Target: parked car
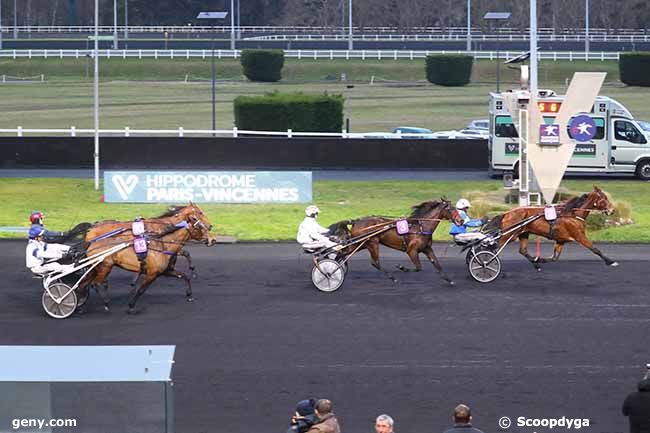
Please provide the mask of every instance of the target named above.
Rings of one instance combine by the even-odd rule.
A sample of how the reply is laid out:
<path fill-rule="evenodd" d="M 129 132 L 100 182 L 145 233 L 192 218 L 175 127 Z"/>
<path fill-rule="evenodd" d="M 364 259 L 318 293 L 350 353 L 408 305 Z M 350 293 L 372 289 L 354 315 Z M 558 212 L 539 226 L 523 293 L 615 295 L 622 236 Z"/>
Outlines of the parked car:
<path fill-rule="evenodd" d="M 485 139 L 486 137 L 482 135 L 474 133 L 472 134 L 468 134 L 461 131 L 441 131 L 432 133 L 431 138 L 440 139 Z"/>
<path fill-rule="evenodd" d="M 432 131 L 428 129 L 424 128 L 416 127 L 398 127 L 393 129 L 392 133 L 396 134 L 409 135 L 415 135 L 432 134 Z"/>
<path fill-rule="evenodd" d="M 642 128 L 645 133 L 650 133 L 650 122 L 637 120 L 638 125 Z"/>
<path fill-rule="evenodd" d="M 489 131 L 489 120 L 487 119 L 480 119 L 476 120 L 472 120 L 468 125 L 466 129 L 472 130 Z"/>

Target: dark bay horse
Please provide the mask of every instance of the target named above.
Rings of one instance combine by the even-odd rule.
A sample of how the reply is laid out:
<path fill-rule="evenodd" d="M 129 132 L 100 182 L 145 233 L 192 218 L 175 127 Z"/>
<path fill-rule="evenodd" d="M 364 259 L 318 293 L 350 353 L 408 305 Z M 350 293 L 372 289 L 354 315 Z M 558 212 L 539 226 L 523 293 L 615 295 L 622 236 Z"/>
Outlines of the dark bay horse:
<path fill-rule="evenodd" d="M 377 269 L 383 272 L 392 280 L 396 281 L 395 277 L 380 265 L 379 248 L 380 244 L 396 250 L 405 251 L 415 266 L 415 269 L 408 269 L 402 266 L 397 267 L 404 272 L 412 271 L 418 272 L 423 269 L 418 255 L 423 252 L 444 280 L 451 284 L 455 283 L 445 274 L 432 248 L 432 235 L 441 220 L 450 220 L 453 209 L 450 202 L 444 198 L 439 201 L 432 201 L 424 202 L 412 208 L 412 213 L 406 218 L 409 225 L 409 233 L 400 235 L 395 227 L 379 233 L 375 236 L 370 237 L 360 249 L 367 249 L 370 255 L 372 265 Z M 392 218 L 376 216 L 370 216 L 354 220 L 337 222 L 330 227 L 330 233 L 337 235 L 343 234 L 347 238 L 360 236 L 371 233 L 378 228 L 387 224 L 395 223 L 396 219 Z M 356 247 L 352 244 L 346 252 L 350 252 Z"/>
<path fill-rule="evenodd" d="M 541 270 L 540 263 L 554 262 L 558 260 L 565 244 L 573 241 L 577 242 L 597 255 L 609 266 L 618 266 L 618 263 L 605 256 L 601 251 L 593 246 L 593 242 L 586 236 L 586 219 L 591 211 L 600 211 L 610 215 L 614 209 L 606 194 L 599 188 L 594 185 L 594 190 L 563 203 L 557 206 L 558 217 L 553 224 L 546 220 L 543 216 L 508 236 L 499 239 L 499 247 L 516 235 L 519 239 L 519 252 L 530 261 L 537 270 Z M 544 207 L 523 207 L 514 209 L 494 218 L 485 226 L 484 231 L 499 230 L 503 231 L 534 215 L 544 215 Z M 553 257 L 547 258 L 533 257 L 528 252 L 529 234 L 534 234 L 555 241 Z"/>
<path fill-rule="evenodd" d="M 170 264 L 174 257 L 180 252 L 187 241 L 191 239 L 205 242 L 208 246 L 216 242 L 210 232 L 212 225 L 207 217 L 197 205 L 191 203 L 172 216 L 166 217 L 172 225 L 164 233 L 150 236 L 144 276 L 140 284 L 135 286 L 129 301 L 129 312 L 134 312 L 137 301 L 155 279 L 162 275 L 168 276 Z M 90 283 L 99 286 L 103 286 L 106 296 L 102 295 L 106 309 L 108 309 L 107 285 L 107 278 L 114 266 L 136 273 L 140 273 L 142 268 L 133 248 L 128 247 L 106 258 L 93 272 Z M 123 241 L 130 242 L 129 238 L 117 239 L 110 237 L 93 243 L 88 247 L 87 254 L 91 255 Z M 191 286 L 188 278 L 184 278 L 187 284 L 186 295 L 188 302 L 193 301 Z M 178 224 L 182 222 L 187 224 Z"/>

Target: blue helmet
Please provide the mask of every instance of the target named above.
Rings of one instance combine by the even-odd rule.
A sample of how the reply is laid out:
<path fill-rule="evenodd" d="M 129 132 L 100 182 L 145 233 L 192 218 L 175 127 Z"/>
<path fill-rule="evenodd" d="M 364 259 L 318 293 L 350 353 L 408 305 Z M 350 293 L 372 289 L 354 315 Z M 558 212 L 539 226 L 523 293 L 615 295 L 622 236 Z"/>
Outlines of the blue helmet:
<path fill-rule="evenodd" d="M 36 224 L 33 224 L 28 233 L 29 239 L 35 239 L 40 236 L 45 232 L 44 228 L 40 225 Z"/>

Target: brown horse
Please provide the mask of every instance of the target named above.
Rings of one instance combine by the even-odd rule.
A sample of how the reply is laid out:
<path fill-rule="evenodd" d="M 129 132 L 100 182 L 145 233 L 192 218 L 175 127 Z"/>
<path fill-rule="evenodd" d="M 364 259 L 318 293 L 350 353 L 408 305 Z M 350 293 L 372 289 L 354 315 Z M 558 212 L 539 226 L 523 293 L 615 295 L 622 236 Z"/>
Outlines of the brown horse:
<path fill-rule="evenodd" d="M 451 203 L 444 198 L 439 201 L 424 202 L 413 207 L 411 215 L 406 218 L 410 230 L 405 234 L 398 234 L 397 229 L 394 227 L 370 237 L 359 249 L 368 249 L 372 265 L 389 277 L 392 281 L 397 281 L 393 275 L 381 267 L 379 253 L 380 244 L 396 250 L 405 251 L 415 266 L 415 269 L 408 269 L 400 265 L 397 268 L 404 272 L 414 271 L 418 272 L 423 269 L 418 255 L 423 252 L 444 280 L 453 285 L 453 281 L 445 274 L 432 248 L 432 235 L 441 220 L 450 220 L 452 211 Z M 389 224 L 393 224 L 397 221 L 393 218 L 375 216 L 371 216 L 349 221 L 342 221 L 330 226 L 330 232 L 335 234 L 345 233 L 348 237 L 355 237 L 370 234 L 375 230 Z M 343 253 L 351 253 L 358 245 L 351 245 Z"/>
<path fill-rule="evenodd" d="M 117 242 L 132 241 L 134 237 L 131 230 L 133 221 L 104 220 L 89 224 L 83 239 L 87 243 L 106 235 L 108 235 Z M 157 217 L 144 219 L 144 223 L 147 236 L 154 236 L 163 234 L 173 229 L 173 225 L 182 220 L 178 215 L 186 206 L 170 206 L 166 212 Z M 183 257 L 188 261 L 189 268 L 193 276 L 195 269 L 189 252 L 182 248 L 177 255 L 173 257 L 166 275 L 179 278 L 188 279 L 188 277 L 183 273 L 176 271 L 175 266 L 178 256 Z M 117 234 L 111 235 L 109 234 L 118 230 Z"/>
<path fill-rule="evenodd" d="M 129 302 L 129 312 L 135 312 L 135 306 L 139 298 L 153 281 L 161 275 L 165 275 L 169 269 L 171 260 L 181 251 L 185 243 L 191 239 L 206 242 L 209 246 L 216 242 L 210 232 L 212 225 L 206 216 L 198 206 L 190 202 L 190 205 L 186 206 L 169 218 L 173 223 L 168 232 L 149 237 L 149 250 L 145 262 L 146 263 L 144 277 L 139 286 L 134 287 Z M 107 295 L 107 278 L 113 267 L 117 266 L 128 271 L 141 273 L 141 266 L 133 248 L 129 247 L 118 252 L 106 258 L 95 270 L 90 283 L 102 286 Z M 91 255 L 113 245 L 121 240 L 110 237 L 91 244 L 86 253 Z M 186 295 L 188 302 L 193 302 L 191 286 L 189 279 L 185 278 L 187 284 Z M 106 309 L 108 309 L 108 297 L 102 295 Z"/>
<path fill-rule="evenodd" d="M 579 197 L 572 199 L 557 206 L 558 218 L 552 224 L 543 217 L 544 207 L 528 207 L 516 208 L 492 219 L 485 227 L 483 231 L 499 230 L 504 231 L 520 222 L 535 215 L 543 215 L 529 224 L 499 239 L 499 247 L 515 237 L 519 237 L 519 252 L 530 261 L 537 270 L 541 270 L 540 263 L 554 262 L 558 260 L 565 244 L 569 242 L 575 241 L 599 256 L 609 266 L 618 266 L 618 263 L 608 258 L 598 249 L 594 247 L 592 241 L 586 236 L 586 219 L 591 211 L 601 211 L 609 215 L 613 212 L 613 207 L 606 194 L 599 188 L 594 185 L 594 190 Z M 528 252 L 529 237 L 530 233 L 555 241 L 553 257 L 547 258 L 533 257 Z"/>

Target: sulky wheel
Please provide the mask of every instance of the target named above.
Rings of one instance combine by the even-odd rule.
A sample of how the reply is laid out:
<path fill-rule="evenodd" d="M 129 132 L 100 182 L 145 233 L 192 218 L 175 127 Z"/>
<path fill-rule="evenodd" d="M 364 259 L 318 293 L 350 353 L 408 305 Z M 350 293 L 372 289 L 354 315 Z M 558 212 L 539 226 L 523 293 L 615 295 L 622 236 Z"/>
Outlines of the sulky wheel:
<path fill-rule="evenodd" d="M 49 294 L 48 290 L 44 290 L 42 298 L 42 305 L 48 315 L 54 318 L 63 319 L 72 315 L 77 307 L 77 297 L 75 292 L 67 285 L 63 283 L 54 283 L 49 286 Z"/>
<path fill-rule="evenodd" d="M 314 266 L 312 270 L 312 282 L 317 289 L 323 292 L 333 292 L 340 288 L 344 281 L 345 277 L 345 269 L 335 261 L 330 259 L 325 259 L 318 262 L 318 267 Z"/>
<path fill-rule="evenodd" d="M 499 257 L 495 254 L 493 252 L 484 250 L 478 252 L 470 259 L 468 267 L 471 276 L 477 281 L 483 283 L 487 283 L 493 281 L 500 275 L 501 269 L 501 263 Z"/>

